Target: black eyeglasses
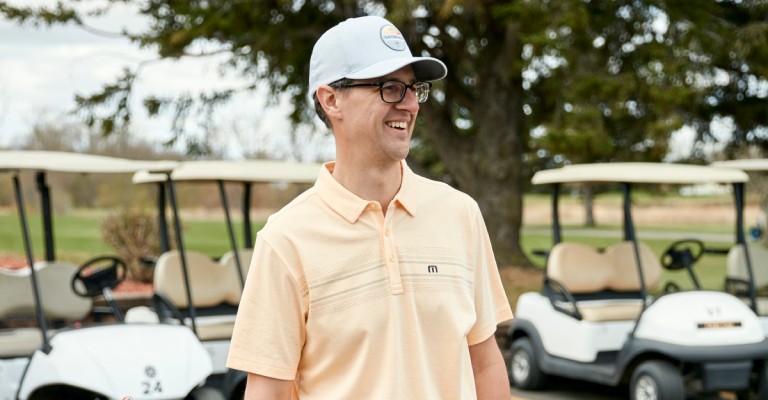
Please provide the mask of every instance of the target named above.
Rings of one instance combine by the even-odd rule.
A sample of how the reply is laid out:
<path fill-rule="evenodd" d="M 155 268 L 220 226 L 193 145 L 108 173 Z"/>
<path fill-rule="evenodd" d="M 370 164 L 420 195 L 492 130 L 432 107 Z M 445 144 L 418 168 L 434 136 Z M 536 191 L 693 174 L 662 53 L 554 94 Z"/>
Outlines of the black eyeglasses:
<path fill-rule="evenodd" d="M 387 80 L 387 81 L 364 83 L 353 83 L 337 86 L 339 88 L 362 87 L 379 87 L 381 98 L 385 103 L 398 103 L 404 99 L 407 89 L 411 89 L 415 93 L 418 103 L 422 103 L 426 102 L 429 96 L 430 89 L 432 85 L 431 82 L 415 82 L 410 85 L 398 80 Z"/>

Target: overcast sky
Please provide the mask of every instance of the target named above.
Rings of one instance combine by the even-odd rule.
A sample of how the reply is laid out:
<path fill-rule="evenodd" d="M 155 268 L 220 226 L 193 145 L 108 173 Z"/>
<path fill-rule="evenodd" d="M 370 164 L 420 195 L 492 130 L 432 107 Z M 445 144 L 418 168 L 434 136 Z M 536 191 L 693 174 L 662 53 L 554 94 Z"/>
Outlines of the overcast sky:
<path fill-rule="evenodd" d="M 123 68 L 135 68 L 141 60 L 154 60 L 157 56 L 151 50 L 141 50 L 126 39 L 100 36 L 76 27 L 44 27 L 22 26 L 0 19 L 0 147 L 16 146 L 41 118 L 50 121 L 60 120 L 75 107 L 74 96 L 93 94 L 106 83 L 112 83 L 122 72 Z M 185 59 L 179 61 L 165 61 L 148 65 L 142 70 L 133 98 L 134 117 L 130 131 L 155 143 L 162 143 L 169 138 L 170 124 L 168 118 L 154 119 L 147 118 L 140 101 L 147 93 L 160 96 L 187 93 L 194 95 L 218 87 L 242 86 L 247 83 L 237 76 L 221 76 L 217 71 L 218 59 L 197 60 Z M 229 155 L 234 158 L 240 158 L 239 149 L 285 151 L 290 126 L 285 115 L 287 108 L 264 111 L 264 97 L 258 94 L 240 96 L 215 115 L 216 125 L 224 132 L 222 140 L 228 142 Z M 140 16 L 123 6 L 106 16 L 88 21 L 89 26 L 111 32 L 118 32 L 122 26 L 136 32 L 144 23 Z M 15 0 L 14 4 L 51 3 L 51 0 Z M 308 149 L 308 158 L 326 150 Z M 308 147 L 320 146 L 327 148 L 327 143 L 309 143 Z M 242 132 L 239 136 L 232 134 L 234 130 Z"/>
<path fill-rule="evenodd" d="M 0 18 L 0 147 L 16 146 L 29 133 L 36 122 L 65 120 L 73 117 L 65 115 L 74 109 L 74 96 L 93 94 L 106 83 L 112 83 L 125 67 L 133 69 L 143 60 L 152 60 L 158 57 L 150 50 L 142 50 L 125 39 L 101 36 L 75 27 L 38 28 L 30 26 L 18 26 Z M 165 61 L 152 64 L 144 68 L 135 88 L 132 107 L 134 114 L 130 131 L 154 143 L 162 143 L 169 139 L 170 121 L 166 118 L 147 119 L 140 100 L 147 94 L 163 96 L 186 93 L 196 94 L 217 87 L 241 86 L 247 83 L 237 76 L 220 76 L 217 71 L 218 59 L 195 60 L 184 59 L 180 61 Z M 285 116 L 287 108 L 265 111 L 263 95 L 257 94 L 239 96 L 216 115 L 215 122 L 223 137 L 217 143 L 227 149 L 228 158 L 242 158 L 243 152 L 266 151 L 281 159 L 287 157 L 286 152 L 297 153 L 289 141 L 290 126 Z M 109 15 L 88 21 L 89 26 L 109 32 L 118 32 L 123 27 L 135 32 L 141 30 L 145 22 L 139 15 L 123 5 L 117 5 Z M 328 137 L 303 144 L 298 157 L 304 160 L 328 159 L 333 157 L 332 140 Z M 686 155 L 693 131 L 684 129 L 673 134 L 671 159 Z M 17 4 L 51 4 L 56 0 L 18 0 L 10 2 Z"/>

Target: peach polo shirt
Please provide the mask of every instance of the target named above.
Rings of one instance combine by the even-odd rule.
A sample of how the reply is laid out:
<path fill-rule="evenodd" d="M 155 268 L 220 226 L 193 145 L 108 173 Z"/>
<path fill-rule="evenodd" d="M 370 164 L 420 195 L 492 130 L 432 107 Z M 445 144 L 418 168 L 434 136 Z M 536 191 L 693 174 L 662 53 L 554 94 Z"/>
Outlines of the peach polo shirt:
<path fill-rule="evenodd" d="M 476 399 L 475 388 L 468 347 L 492 337 L 498 324 L 513 317 L 499 277 L 485 225 L 475 200 L 447 185 L 417 176 L 402 162 L 403 176 L 401 187 L 384 216 L 377 202 L 363 200 L 341 186 L 332 176 L 333 162 L 322 168 L 315 185 L 271 217 L 258 235 L 251 264 L 235 325 L 228 360 L 230 368 L 294 382 L 294 400 L 381 399 Z"/>

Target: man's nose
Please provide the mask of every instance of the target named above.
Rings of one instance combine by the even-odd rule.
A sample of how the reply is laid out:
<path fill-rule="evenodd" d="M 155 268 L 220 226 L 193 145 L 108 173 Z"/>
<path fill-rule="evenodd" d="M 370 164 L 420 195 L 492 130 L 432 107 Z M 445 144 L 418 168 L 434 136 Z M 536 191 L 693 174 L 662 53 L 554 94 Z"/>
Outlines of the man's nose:
<path fill-rule="evenodd" d="M 398 104 L 398 108 L 402 108 L 414 113 L 419 110 L 419 103 L 414 88 L 406 88 L 406 92 L 404 98 Z"/>

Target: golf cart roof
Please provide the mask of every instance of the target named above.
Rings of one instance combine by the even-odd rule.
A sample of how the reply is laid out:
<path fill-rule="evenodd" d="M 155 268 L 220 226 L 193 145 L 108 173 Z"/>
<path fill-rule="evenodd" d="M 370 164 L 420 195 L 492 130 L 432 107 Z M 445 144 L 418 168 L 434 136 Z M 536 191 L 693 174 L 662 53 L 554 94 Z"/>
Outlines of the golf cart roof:
<path fill-rule="evenodd" d="M 88 173 L 133 173 L 140 170 L 161 171 L 169 171 L 178 163 L 174 161 L 142 161 L 96 155 L 51 151 L 6 150 L 8 151 L 0 151 L 0 171 L 16 171 L 27 170 L 53 172 Z"/>
<path fill-rule="evenodd" d="M 277 182 L 300 183 L 314 183 L 320 171 L 321 164 L 263 160 L 244 160 L 240 161 L 224 160 L 212 161 L 191 161 L 181 162 L 171 173 L 171 179 L 175 181 L 217 181 L 240 182 Z M 166 179 L 165 175 L 148 171 L 139 171 L 133 175 L 133 183 L 142 183 L 161 182 Z"/>
<path fill-rule="evenodd" d="M 155 172 L 151 172 L 147 170 L 141 170 L 134 173 L 132 177 L 132 183 L 136 184 L 153 183 L 162 182 L 166 181 L 167 177 L 166 173 Z"/>
<path fill-rule="evenodd" d="M 675 184 L 723 183 L 748 182 L 748 175 L 740 169 L 709 166 L 662 163 L 638 162 L 618 162 L 613 163 L 578 164 L 565 166 L 560 168 L 544 170 L 536 172 L 531 180 L 533 184 L 577 183 L 596 182 Z"/>
<path fill-rule="evenodd" d="M 736 168 L 745 171 L 764 171 L 768 170 L 768 159 L 738 159 L 736 160 L 720 161 L 714 162 L 710 165 L 719 167 L 723 167 Z"/>

